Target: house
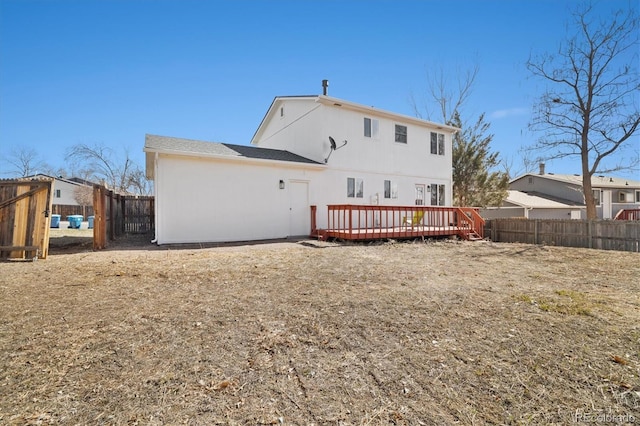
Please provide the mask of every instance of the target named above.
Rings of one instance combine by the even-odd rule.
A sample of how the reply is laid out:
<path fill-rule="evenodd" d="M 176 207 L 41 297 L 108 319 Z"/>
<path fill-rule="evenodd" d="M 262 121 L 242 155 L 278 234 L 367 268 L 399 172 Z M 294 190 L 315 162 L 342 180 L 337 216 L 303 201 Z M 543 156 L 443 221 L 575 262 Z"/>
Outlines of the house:
<path fill-rule="evenodd" d="M 52 214 L 59 214 L 64 218 L 69 215 L 82 215 L 86 217 L 93 214 L 92 203 L 90 200 L 85 204 L 78 202 L 78 198 L 83 198 L 77 196 L 79 191 L 85 191 L 90 197 L 93 185 L 91 182 L 78 178 L 64 178 L 60 176 L 56 177 L 43 174 L 36 174 L 27 178 L 37 178 L 41 177 L 53 179 L 52 196 Z"/>
<path fill-rule="evenodd" d="M 450 206 L 452 194 L 452 135 L 459 129 L 351 102 L 324 95 L 275 97 L 248 146 L 199 141 L 155 135 L 145 135 L 146 176 L 154 181 L 156 240 L 158 244 L 178 243 L 246 241 L 310 235 L 312 223 L 311 206 L 317 206 L 318 214 L 313 219 L 319 229 L 327 226 L 326 206 L 334 204 L 381 205 L 427 205 Z"/>
<path fill-rule="evenodd" d="M 581 175 L 572 175 L 548 173 L 544 173 L 544 165 L 541 165 L 539 174 L 529 173 L 512 180 L 509 185 L 508 196 L 503 203 L 502 207 L 482 210 L 481 214 L 486 218 L 507 217 L 523 217 L 533 219 L 586 219 L 586 210 Z M 640 181 L 602 175 L 592 176 L 591 182 L 596 204 L 597 215 L 601 219 L 613 219 L 621 209 L 640 209 Z"/>

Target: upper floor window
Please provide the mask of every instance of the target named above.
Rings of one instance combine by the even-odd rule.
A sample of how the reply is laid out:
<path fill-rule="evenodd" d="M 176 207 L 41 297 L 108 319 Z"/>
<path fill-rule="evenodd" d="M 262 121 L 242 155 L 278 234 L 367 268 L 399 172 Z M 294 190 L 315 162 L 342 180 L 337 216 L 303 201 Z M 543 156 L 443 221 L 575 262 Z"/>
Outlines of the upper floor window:
<path fill-rule="evenodd" d="M 364 136 L 367 137 L 372 138 L 376 138 L 378 133 L 378 120 L 373 119 L 365 117 L 364 120 Z"/>
<path fill-rule="evenodd" d="M 640 203 L 640 190 L 636 190 L 635 193 L 635 201 L 636 203 Z"/>
<path fill-rule="evenodd" d="M 430 149 L 431 154 L 445 155 L 445 135 L 440 133 L 430 132 L 430 141 L 431 151 Z"/>
<path fill-rule="evenodd" d="M 62 190 L 59 189 L 55 190 L 55 198 L 61 198 L 61 191 Z"/>
<path fill-rule="evenodd" d="M 359 178 L 347 178 L 347 198 L 363 198 L 363 180 Z"/>
<path fill-rule="evenodd" d="M 401 125 L 397 125 L 396 123 L 395 128 L 395 142 L 402 143 L 407 143 L 407 126 Z"/>

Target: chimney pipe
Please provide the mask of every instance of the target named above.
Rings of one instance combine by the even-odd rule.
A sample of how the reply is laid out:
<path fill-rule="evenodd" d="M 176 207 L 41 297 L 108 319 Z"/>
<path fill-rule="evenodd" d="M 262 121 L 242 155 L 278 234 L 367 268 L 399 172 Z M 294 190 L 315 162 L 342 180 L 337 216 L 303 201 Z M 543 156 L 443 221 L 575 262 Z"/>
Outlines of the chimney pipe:
<path fill-rule="evenodd" d="M 330 82 L 326 79 L 324 79 L 323 81 L 322 79 L 323 95 L 327 96 L 327 90 L 329 83 Z"/>
<path fill-rule="evenodd" d="M 540 175 L 544 175 L 545 173 L 545 163 L 539 163 L 539 173 Z"/>

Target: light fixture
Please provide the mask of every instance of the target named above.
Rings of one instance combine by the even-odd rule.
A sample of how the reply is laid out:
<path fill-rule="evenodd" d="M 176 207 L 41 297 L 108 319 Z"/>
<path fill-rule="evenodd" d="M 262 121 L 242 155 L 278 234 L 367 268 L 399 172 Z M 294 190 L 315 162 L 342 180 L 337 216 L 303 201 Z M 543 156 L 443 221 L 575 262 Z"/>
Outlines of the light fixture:
<path fill-rule="evenodd" d="M 284 180 L 279 180 L 279 189 L 283 189 L 285 188 L 285 184 Z"/>
<path fill-rule="evenodd" d="M 427 192 L 431 192 L 431 185 L 427 185 Z"/>

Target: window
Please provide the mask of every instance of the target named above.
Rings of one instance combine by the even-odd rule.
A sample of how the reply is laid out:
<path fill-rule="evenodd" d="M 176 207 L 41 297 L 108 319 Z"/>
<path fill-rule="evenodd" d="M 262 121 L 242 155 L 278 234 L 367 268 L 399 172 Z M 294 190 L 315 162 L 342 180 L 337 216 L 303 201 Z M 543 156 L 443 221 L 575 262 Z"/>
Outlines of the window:
<path fill-rule="evenodd" d="M 397 125 L 396 123 L 395 128 L 395 142 L 402 143 L 407 143 L 407 127 L 402 125 Z"/>
<path fill-rule="evenodd" d="M 593 191 L 592 189 L 594 200 L 595 198 L 595 205 L 598 206 L 601 204 L 601 190 L 599 189 L 594 189 Z"/>
<path fill-rule="evenodd" d="M 431 136 L 430 143 L 431 141 L 431 154 L 445 155 L 445 135 L 440 133 L 431 132 L 430 136 Z"/>
<path fill-rule="evenodd" d="M 640 190 L 636 190 L 635 193 L 635 201 L 636 203 L 640 203 Z"/>
<path fill-rule="evenodd" d="M 626 195 L 623 191 L 619 192 L 619 197 L 618 195 L 619 201 L 620 202 L 622 203 L 626 201 Z"/>
<path fill-rule="evenodd" d="M 55 198 L 61 198 L 61 191 L 62 190 L 59 189 L 55 190 Z"/>
<path fill-rule="evenodd" d="M 284 107 L 281 107 L 280 110 L 280 117 L 284 117 Z"/>
<path fill-rule="evenodd" d="M 432 184 L 430 185 L 431 195 L 431 205 L 438 206 L 445 206 L 445 185 Z"/>
<path fill-rule="evenodd" d="M 398 191 L 397 184 L 392 182 L 391 180 L 385 180 L 384 183 L 384 198 L 387 199 L 397 199 L 398 197 Z"/>
<path fill-rule="evenodd" d="M 372 138 L 376 138 L 378 133 L 378 120 L 372 119 L 365 117 L 364 120 L 364 136 L 367 137 Z"/>
<path fill-rule="evenodd" d="M 358 179 L 354 178 L 347 178 L 347 198 L 363 198 L 363 180 L 359 178 Z"/>

